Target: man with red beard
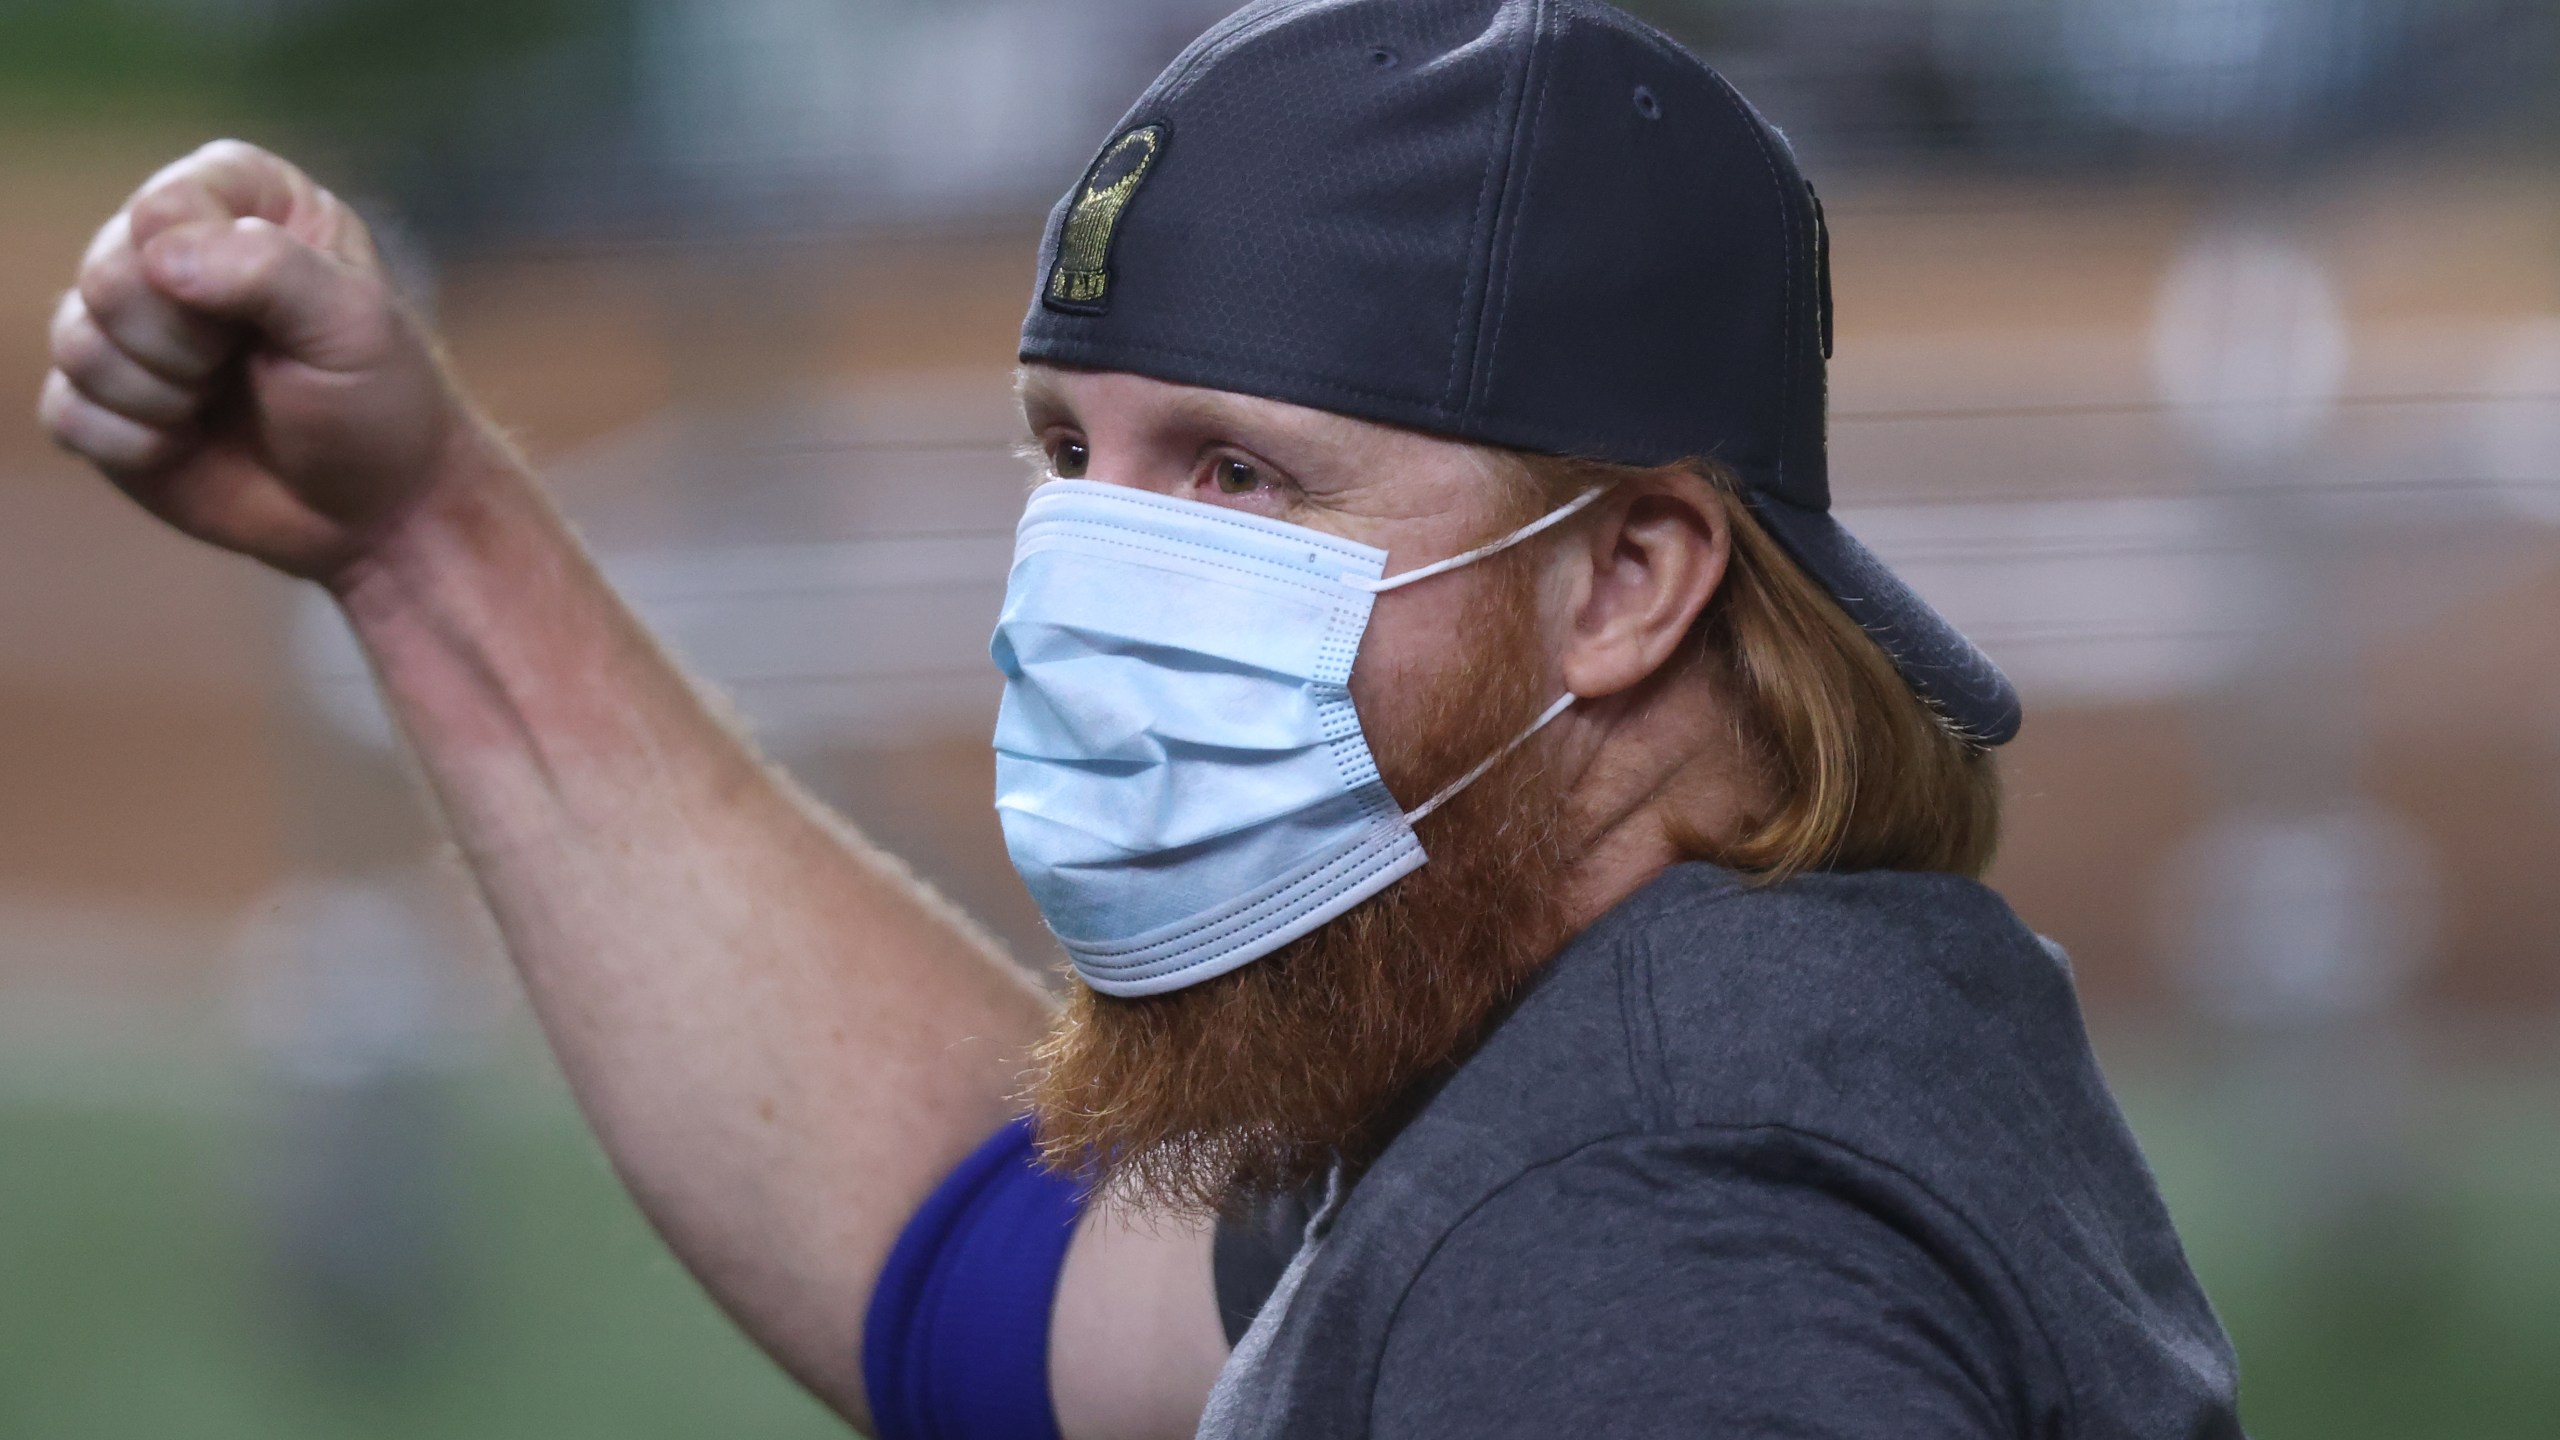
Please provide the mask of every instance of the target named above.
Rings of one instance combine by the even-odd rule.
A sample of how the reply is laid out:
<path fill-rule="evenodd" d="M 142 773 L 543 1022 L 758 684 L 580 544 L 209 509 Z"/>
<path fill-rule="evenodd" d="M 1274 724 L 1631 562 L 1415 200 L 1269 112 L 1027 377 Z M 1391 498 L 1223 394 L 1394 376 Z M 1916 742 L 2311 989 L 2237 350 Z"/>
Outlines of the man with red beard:
<path fill-rule="evenodd" d="M 41 414 L 55 435 L 169 524 L 327 587 L 365 644 L 592 1123 L 669 1244 L 768 1351 L 854 1422 L 889 1436 L 2235 1435 L 2232 1358 L 2089 1054 L 2063 963 L 1978 884 L 1998 827 L 1990 750 L 2019 723 L 2007 682 L 1831 519 L 1822 441 L 1829 263 L 1820 210 L 1779 136 L 1686 51 L 1592 0 L 1306 0 L 1253 5 L 1200 40 L 1144 95 L 1052 217 L 1022 342 L 1024 417 L 1042 455 L 999 625 L 998 807 L 1014 859 L 1074 965 L 1056 1008 L 970 924 L 760 762 L 638 627 L 389 292 L 360 223 L 298 170 L 244 144 L 215 144 L 155 175 L 101 233 L 57 316 Z"/>

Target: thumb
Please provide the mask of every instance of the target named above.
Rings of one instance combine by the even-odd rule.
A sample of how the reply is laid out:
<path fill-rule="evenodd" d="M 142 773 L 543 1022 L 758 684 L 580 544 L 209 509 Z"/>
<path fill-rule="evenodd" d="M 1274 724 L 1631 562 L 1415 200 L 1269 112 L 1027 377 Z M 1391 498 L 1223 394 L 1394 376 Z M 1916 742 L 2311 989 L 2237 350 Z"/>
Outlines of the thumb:
<path fill-rule="evenodd" d="M 252 327 L 274 348 L 291 358 L 327 371 L 359 370 L 379 357 L 389 296 L 379 277 L 314 248 L 269 220 L 251 218 L 187 222 L 161 232 L 142 247 L 143 268 L 152 285 L 193 310 Z"/>
<path fill-rule="evenodd" d="M 240 140 L 216 140 L 157 172 L 136 192 L 128 208 L 133 239 L 143 245 L 167 231 L 190 222 L 256 217 L 299 229 L 320 219 L 327 206 L 325 193 L 303 173 L 279 157 Z"/>

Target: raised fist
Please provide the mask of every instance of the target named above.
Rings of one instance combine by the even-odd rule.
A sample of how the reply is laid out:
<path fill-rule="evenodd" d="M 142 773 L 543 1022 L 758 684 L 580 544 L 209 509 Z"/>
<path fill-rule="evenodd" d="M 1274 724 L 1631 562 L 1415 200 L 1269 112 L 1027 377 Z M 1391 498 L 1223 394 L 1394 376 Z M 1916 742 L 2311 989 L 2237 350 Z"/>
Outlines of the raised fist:
<path fill-rule="evenodd" d="M 88 459 L 143 506 L 184 532 L 297 575 L 327 582 L 341 575 L 481 434 L 429 344 L 388 286 L 365 226 L 346 205 L 281 158 L 239 141 L 216 141 L 154 175 L 99 232 L 51 325 L 52 366 L 38 404 L 39 418 L 60 445 Z"/>

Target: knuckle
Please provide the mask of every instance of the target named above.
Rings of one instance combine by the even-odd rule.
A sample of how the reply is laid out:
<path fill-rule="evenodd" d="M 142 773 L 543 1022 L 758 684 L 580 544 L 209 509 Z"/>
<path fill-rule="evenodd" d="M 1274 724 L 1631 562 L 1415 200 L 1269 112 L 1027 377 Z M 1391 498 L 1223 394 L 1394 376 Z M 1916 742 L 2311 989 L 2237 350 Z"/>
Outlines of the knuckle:
<path fill-rule="evenodd" d="M 148 235 L 156 233 L 190 217 L 195 208 L 192 191 L 197 187 L 192 175 L 178 174 L 155 182 L 134 198 L 127 207 L 127 229 Z"/>
<path fill-rule="evenodd" d="M 130 249 L 132 245 L 132 208 L 129 204 L 111 216 L 99 228 L 83 252 L 81 267 L 84 271 L 121 249 Z"/>
<path fill-rule="evenodd" d="M 43 412 L 47 430 L 61 448 L 103 465 L 120 461 L 133 447 L 134 427 L 119 424 L 109 414 L 81 396 L 66 381 L 46 387 Z"/>
<path fill-rule="evenodd" d="M 52 349 L 57 355 L 75 341 L 80 330 L 92 328 L 87 305 L 77 290 L 68 291 L 58 300 L 49 323 L 48 338 Z"/>
<path fill-rule="evenodd" d="M 35 410 L 39 425 L 58 444 L 68 443 L 63 422 L 70 393 L 67 381 L 58 370 L 49 374 L 40 388 Z"/>
<path fill-rule="evenodd" d="M 208 165 L 239 165 L 274 159 L 270 153 L 251 143 L 235 137 L 219 137 L 201 144 L 192 158 Z"/>
<path fill-rule="evenodd" d="M 146 425 L 165 425 L 183 421 L 194 413 L 197 403 L 192 393 L 156 376 L 102 342 L 85 354 L 61 360 L 58 366 L 80 398 L 126 421 Z"/>
<path fill-rule="evenodd" d="M 96 327 L 85 322 L 85 316 L 81 323 L 58 327 L 53 339 L 52 355 L 56 365 L 65 376 L 75 382 L 93 381 L 103 373 L 111 358 L 110 346 Z"/>
<path fill-rule="evenodd" d="M 145 286 L 138 255 L 129 247 L 118 247 L 92 260 L 81 272 L 75 294 L 93 316 L 109 316 L 119 313 L 140 296 Z"/>
<path fill-rule="evenodd" d="M 247 141 L 227 137 L 209 142 L 198 153 L 206 172 L 219 172 L 235 180 L 248 177 L 254 183 L 282 183 L 291 188 L 307 183 L 297 167 L 273 152 Z"/>
<path fill-rule="evenodd" d="M 117 473 L 132 473 L 148 469 L 167 454 L 167 446 L 161 433 L 101 411 L 90 413 L 91 422 L 80 451 L 101 467 Z"/>

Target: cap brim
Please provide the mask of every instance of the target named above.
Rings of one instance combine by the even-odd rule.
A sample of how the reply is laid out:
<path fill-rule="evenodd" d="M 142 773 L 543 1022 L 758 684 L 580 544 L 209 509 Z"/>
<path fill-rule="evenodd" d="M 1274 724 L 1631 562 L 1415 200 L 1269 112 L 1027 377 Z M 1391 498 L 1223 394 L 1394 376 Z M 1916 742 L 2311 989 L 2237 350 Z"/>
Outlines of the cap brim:
<path fill-rule="evenodd" d="M 1745 501 L 1778 543 L 1835 598 L 1845 612 L 1883 649 L 1905 681 L 1972 742 L 1987 747 L 2007 743 L 2020 729 L 2022 709 L 2013 685 L 1990 658 L 1911 590 L 1827 511 L 1803 508 L 1754 490 L 1745 490 Z"/>

